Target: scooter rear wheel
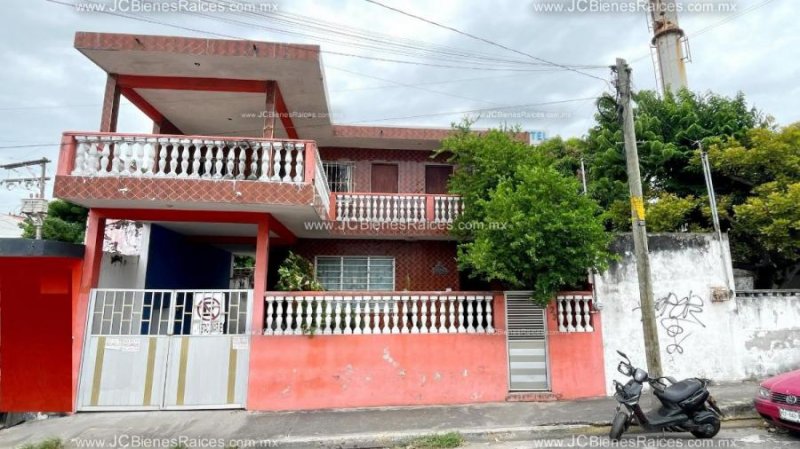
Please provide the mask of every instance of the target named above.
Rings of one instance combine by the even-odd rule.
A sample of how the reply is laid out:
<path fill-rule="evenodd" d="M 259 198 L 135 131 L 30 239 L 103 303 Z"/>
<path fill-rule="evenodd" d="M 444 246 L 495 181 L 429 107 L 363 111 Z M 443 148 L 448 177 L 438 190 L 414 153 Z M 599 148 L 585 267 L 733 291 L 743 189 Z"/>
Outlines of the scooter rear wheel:
<path fill-rule="evenodd" d="M 609 435 L 610 441 L 619 441 L 619 439 L 626 429 L 626 426 L 628 417 L 624 412 L 620 411 L 615 416 L 612 422 L 611 429 Z"/>
<path fill-rule="evenodd" d="M 713 438 L 719 431 L 721 426 L 720 419 L 714 418 L 711 422 L 704 424 L 701 429 L 691 431 L 692 435 L 693 435 L 697 438 L 704 439 L 708 439 Z"/>

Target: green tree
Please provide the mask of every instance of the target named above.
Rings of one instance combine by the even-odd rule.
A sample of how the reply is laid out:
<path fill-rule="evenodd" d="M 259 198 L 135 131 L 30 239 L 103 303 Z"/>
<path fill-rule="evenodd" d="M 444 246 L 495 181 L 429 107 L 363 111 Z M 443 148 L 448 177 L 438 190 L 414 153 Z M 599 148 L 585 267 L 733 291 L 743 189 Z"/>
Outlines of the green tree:
<path fill-rule="evenodd" d="M 56 199 L 49 202 L 47 215 L 44 220 L 42 230 L 42 238 L 48 240 L 54 240 L 72 243 L 83 243 L 88 213 L 88 209 L 65 201 Z M 24 238 L 35 238 L 35 228 L 32 222 L 27 218 L 21 225 Z"/>
<path fill-rule="evenodd" d="M 800 199 L 800 122 L 779 130 L 763 129 L 753 129 L 741 140 L 718 141 L 709 147 L 709 158 L 716 177 L 724 179 L 739 188 L 731 190 L 725 198 L 725 209 L 731 220 L 731 234 L 735 261 L 754 267 L 759 273 L 761 286 L 771 287 L 786 278 L 788 272 L 795 271 L 800 259 Z"/>
<path fill-rule="evenodd" d="M 471 132 L 469 121 L 454 126 L 454 133 L 443 141 L 438 154 L 450 154 L 450 160 L 458 167 L 449 183 L 450 192 L 463 196 L 466 211 L 456 220 L 453 233 L 460 238 L 457 256 L 459 267 L 470 271 L 471 275 L 492 282 L 500 282 L 511 288 L 533 290 L 533 300 L 543 304 L 549 302 L 560 288 L 576 285 L 585 280 L 588 268 L 603 269 L 608 264 L 610 235 L 605 232 L 597 203 L 582 194 L 580 183 L 575 175 L 565 175 L 558 159 L 535 149 L 529 145 L 514 138 L 514 130 L 503 129 L 477 133 Z"/>
<path fill-rule="evenodd" d="M 702 171 L 696 157 L 699 142 L 712 140 L 747 139 L 751 128 L 766 128 L 770 122 L 759 111 L 748 107 L 743 93 L 731 98 L 709 93 L 702 95 L 683 90 L 676 94 L 667 93 L 662 100 L 654 91 L 640 91 L 634 95 L 635 105 L 634 116 L 644 193 L 650 210 L 667 207 L 676 212 L 675 207 L 694 205 L 691 209 L 681 209 L 684 219 L 675 221 L 672 214 L 656 214 L 648 218 L 648 227 L 669 231 L 710 227 L 709 214 L 701 207 L 708 202 Z M 584 149 L 590 193 L 607 212 L 606 222 L 610 229 L 627 231 L 630 227 L 627 180 L 622 133 L 618 119 L 615 101 L 610 96 L 599 99 L 595 126 L 589 130 Z M 724 195 L 736 190 L 738 185 L 727 180 L 715 180 L 715 189 Z M 668 221 L 658 222 L 662 217 Z"/>

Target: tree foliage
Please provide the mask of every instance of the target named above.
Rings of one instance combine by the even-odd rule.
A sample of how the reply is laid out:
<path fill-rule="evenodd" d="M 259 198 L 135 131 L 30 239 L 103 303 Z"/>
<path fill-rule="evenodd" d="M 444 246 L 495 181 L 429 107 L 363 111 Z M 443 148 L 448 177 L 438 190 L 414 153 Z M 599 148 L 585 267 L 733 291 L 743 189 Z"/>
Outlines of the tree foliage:
<path fill-rule="evenodd" d="M 725 205 L 731 220 L 731 235 L 734 242 L 734 251 L 738 261 L 756 267 L 765 278 L 763 284 L 769 285 L 782 280 L 784 270 L 800 261 L 800 158 L 800 122 L 780 130 L 752 129 L 743 140 L 732 139 L 715 143 L 709 147 L 709 158 L 716 175 L 738 187 L 728 192 Z"/>
<path fill-rule="evenodd" d="M 48 240 L 54 240 L 78 244 L 83 243 L 86 226 L 86 222 L 88 215 L 88 209 L 65 201 L 56 199 L 49 202 L 47 215 L 44 220 L 42 230 L 42 238 Z M 24 238 L 35 238 L 35 228 L 31 220 L 27 219 L 21 224 Z"/>
<path fill-rule="evenodd" d="M 316 279 L 314 275 L 314 268 L 311 262 L 305 258 L 290 251 L 288 255 L 278 268 L 278 273 L 279 279 L 276 285 L 277 289 L 283 291 L 319 291 L 324 290 L 322 286 Z"/>
<path fill-rule="evenodd" d="M 509 288 L 532 290 L 534 300 L 542 304 L 550 301 L 557 289 L 578 284 L 585 279 L 589 268 L 603 269 L 608 262 L 610 236 L 605 232 L 597 204 L 581 193 L 580 181 L 573 175 L 565 175 L 562 161 L 515 139 L 512 130 L 501 129 L 480 133 L 471 132 L 468 121 L 454 127 L 454 133 L 443 141 L 440 153 L 449 154 L 451 161 L 458 167 L 449 183 L 450 192 L 463 196 L 465 206 L 464 212 L 455 223 L 453 233 L 462 239 L 458 247 L 458 261 L 460 269 L 467 269 L 475 276 L 491 282 L 500 282 Z"/>

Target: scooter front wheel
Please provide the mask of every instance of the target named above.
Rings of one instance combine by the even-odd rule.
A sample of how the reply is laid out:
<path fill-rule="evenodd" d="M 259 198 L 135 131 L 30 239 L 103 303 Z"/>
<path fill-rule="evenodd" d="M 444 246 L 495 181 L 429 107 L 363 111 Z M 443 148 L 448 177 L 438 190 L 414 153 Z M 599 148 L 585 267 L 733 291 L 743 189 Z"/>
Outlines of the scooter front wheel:
<path fill-rule="evenodd" d="M 612 422 L 611 429 L 609 435 L 610 440 L 615 442 L 620 440 L 619 439 L 626 429 L 628 417 L 623 411 L 619 411 L 615 416 Z"/>

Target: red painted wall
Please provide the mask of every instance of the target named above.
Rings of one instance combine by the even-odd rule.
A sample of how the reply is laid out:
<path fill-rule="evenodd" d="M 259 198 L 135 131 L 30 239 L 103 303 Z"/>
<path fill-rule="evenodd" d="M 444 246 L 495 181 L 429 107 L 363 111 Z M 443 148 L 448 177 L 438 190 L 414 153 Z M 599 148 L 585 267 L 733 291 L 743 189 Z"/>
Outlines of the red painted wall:
<path fill-rule="evenodd" d="M 551 384 L 551 391 L 560 399 L 566 400 L 605 396 L 604 358 L 601 319 L 600 313 L 595 312 L 592 316 L 594 332 L 573 333 L 559 332 L 556 316 L 556 303 L 552 303 L 546 308 L 547 318 L 549 362 Z"/>
<path fill-rule="evenodd" d="M 432 159 L 432 152 L 421 150 L 399 150 L 327 147 L 319 148 L 320 155 L 323 161 L 350 162 L 354 164 L 353 181 L 353 192 L 371 192 L 371 167 L 373 163 L 389 163 L 398 165 L 398 193 L 425 193 L 425 164 L 446 164 L 446 157 L 442 156 Z"/>
<path fill-rule="evenodd" d="M 2 257 L 0 261 L 0 353 L 0 411 L 17 411 L 68 412 L 73 410 L 74 392 L 72 341 L 73 313 L 73 292 L 77 292 L 82 261 L 71 258 L 22 257 Z"/>
<path fill-rule="evenodd" d="M 254 336 L 251 342 L 251 365 L 247 410 L 290 410 L 380 406 L 455 404 L 504 401 L 508 391 L 508 380 L 503 297 L 495 294 L 494 308 L 497 333 L 490 335 L 483 334 L 322 336 Z"/>
<path fill-rule="evenodd" d="M 300 239 L 291 249 L 313 262 L 315 256 L 328 255 L 356 255 L 391 256 L 395 257 L 395 290 L 424 291 L 438 291 L 447 289 L 459 290 L 459 276 L 455 260 L 457 243 L 445 241 L 416 241 L 412 242 L 393 240 L 317 239 Z M 446 274 L 434 273 L 434 267 L 440 263 L 447 270 Z"/>

